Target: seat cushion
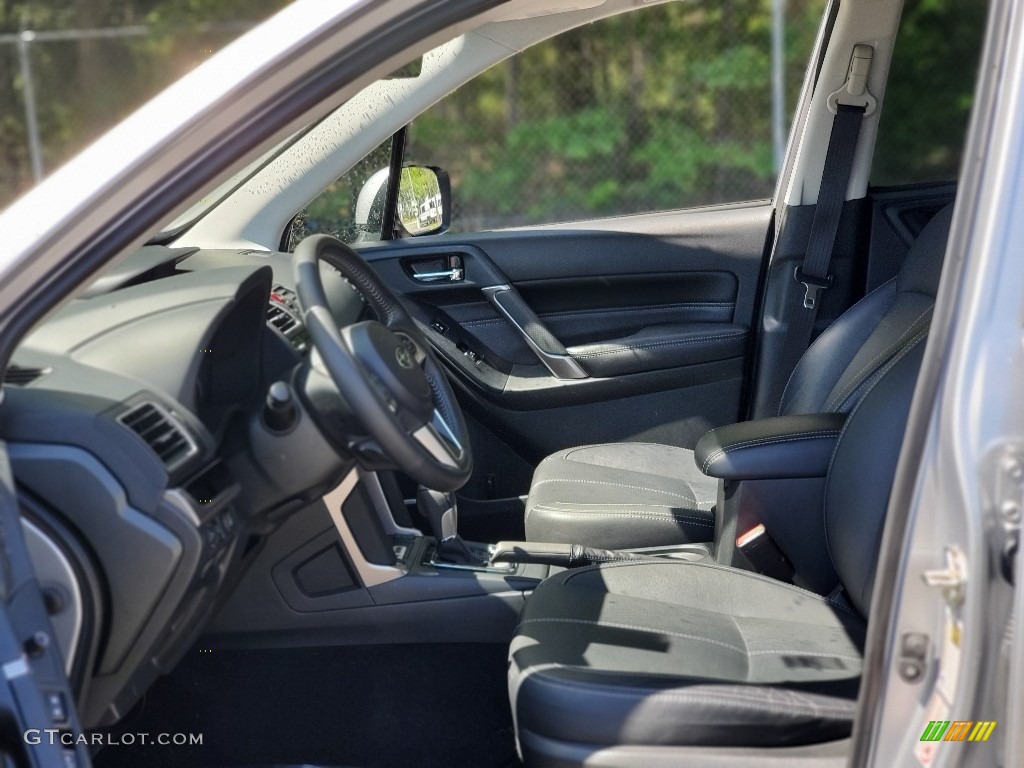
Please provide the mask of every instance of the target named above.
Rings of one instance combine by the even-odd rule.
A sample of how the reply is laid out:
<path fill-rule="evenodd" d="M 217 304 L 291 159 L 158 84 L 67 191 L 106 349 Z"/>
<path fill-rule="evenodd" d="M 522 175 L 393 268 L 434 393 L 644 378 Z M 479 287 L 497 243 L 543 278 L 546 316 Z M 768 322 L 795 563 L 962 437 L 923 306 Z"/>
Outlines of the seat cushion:
<path fill-rule="evenodd" d="M 864 621 L 855 611 L 804 590 L 745 571 L 712 564 L 668 561 L 613 564 L 562 572 L 544 581 L 526 603 L 510 651 L 510 691 L 519 742 L 525 758 L 557 744 L 599 748 L 614 745 L 684 746 L 778 746 L 825 742 L 850 734 L 862 663 Z"/>
<path fill-rule="evenodd" d="M 692 450 L 647 443 L 618 443 L 578 447 L 560 451 L 545 459 L 536 470 L 526 506 L 526 540 L 559 543 L 577 543 L 599 548 L 613 549 L 710 541 L 713 537 L 714 525 L 713 507 L 717 491 L 717 481 L 702 474 L 696 466 Z"/>

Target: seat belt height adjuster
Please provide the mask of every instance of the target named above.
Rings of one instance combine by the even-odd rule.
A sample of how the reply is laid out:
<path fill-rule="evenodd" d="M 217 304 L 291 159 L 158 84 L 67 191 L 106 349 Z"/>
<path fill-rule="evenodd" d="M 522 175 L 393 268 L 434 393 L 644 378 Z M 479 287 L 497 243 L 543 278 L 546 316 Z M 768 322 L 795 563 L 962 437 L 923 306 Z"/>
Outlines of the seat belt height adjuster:
<path fill-rule="evenodd" d="M 831 275 L 821 278 L 806 274 L 800 265 L 794 268 L 794 277 L 797 282 L 803 285 L 805 289 L 805 293 L 803 301 L 803 307 L 807 309 L 816 309 L 821 292 L 831 287 L 833 280 Z"/>
<path fill-rule="evenodd" d="M 835 115 L 838 111 L 840 106 L 862 107 L 864 116 L 872 115 L 877 106 L 877 99 L 868 91 L 867 82 L 870 74 L 873 57 L 873 47 L 866 44 L 858 44 L 854 46 L 847 74 L 847 78 L 842 87 L 829 95 L 826 101 L 828 109 Z"/>

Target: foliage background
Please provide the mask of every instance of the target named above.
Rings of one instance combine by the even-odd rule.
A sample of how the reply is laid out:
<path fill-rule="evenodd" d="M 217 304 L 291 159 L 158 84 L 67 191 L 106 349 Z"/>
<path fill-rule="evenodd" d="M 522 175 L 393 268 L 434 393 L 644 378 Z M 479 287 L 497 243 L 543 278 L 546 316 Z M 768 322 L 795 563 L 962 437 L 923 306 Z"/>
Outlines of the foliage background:
<path fill-rule="evenodd" d="M 441 101 L 411 125 L 406 158 L 450 171 L 455 198 L 453 229 L 477 229 L 674 208 L 770 196 L 775 178 L 770 139 L 770 58 L 771 0 L 683 0 L 595 23 L 541 44 L 497 66 Z M 33 44 L 31 48 L 46 168 L 52 170 L 145 100 L 238 34 L 238 29 L 271 15 L 285 0 L 0 0 L 0 32 L 16 32 L 22 22 L 35 31 L 149 24 L 152 33 L 142 37 Z M 885 184 L 954 178 L 970 102 L 985 6 L 975 0 L 908 0 L 885 106 L 872 181 Z M 32 184 L 16 46 L 0 45 L 0 208 Z M 825 0 L 786 0 L 786 109 L 793 110 Z M 362 181 L 388 156 L 386 146 L 312 204 L 307 214 L 318 222 L 345 222 Z M 213 33 L 205 25 L 238 22 L 236 27 Z"/>
<path fill-rule="evenodd" d="M 450 172 L 457 203 L 454 228 L 476 229 L 576 219 L 769 197 L 775 181 L 771 141 L 771 0 L 695 1 L 651 7 L 591 24 L 534 47 L 484 73 L 412 122 L 408 158 L 443 167 Z M 787 0 L 785 34 L 785 104 L 795 104 L 822 10 L 823 0 Z"/>
<path fill-rule="evenodd" d="M 35 43 L 29 45 L 43 149 L 44 169 L 52 171 L 163 88 L 172 83 L 239 34 L 239 30 L 264 19 L 286 4 L 288 0 L 35 0 L 0 0 L 0 33 L 16 33 L 23 27 L 34 31 L 73 30 L 149 25 L 152 33 L 145 36 Z M 16 44 L 0 45 L 0 208 L 33 185 L 26 129 L 22 81 Z M 204 32 L 204 25 L 225 24 L 225 31 Z"/>

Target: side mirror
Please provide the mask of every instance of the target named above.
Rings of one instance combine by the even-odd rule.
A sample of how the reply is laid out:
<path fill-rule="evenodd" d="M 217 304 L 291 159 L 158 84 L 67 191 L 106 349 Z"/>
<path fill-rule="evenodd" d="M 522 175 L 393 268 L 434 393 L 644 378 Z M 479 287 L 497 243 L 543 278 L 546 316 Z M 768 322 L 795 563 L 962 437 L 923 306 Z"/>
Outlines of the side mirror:
<path fill-rule="evenodd" d="M 357 196 L 354 215 L 354 222 L 357 233 L 356 241 L 371 240 L 379 239 L 383 226 L 383 220 L 390 169 L 386 167 L 377 171 L 364 183 Z"/>
<path fill-rule="evenodd" d="M 451 194 L 448 174 L 439 168 L 410 165 L 402 168 L 399 185 L 395 225 L 396 237 L 441 233 L 449 229 L 451 212 Z M 361 188 L 356 201 L 354 221 L 358 234 L 357 240 L 376 240 L 383 228 L 390 169 L 382 168 L 374 173 Z"/>
<path fill-rule="evenodd" d="M 449 176 L 440 168 L 411 165 L 402 168 L 398 193 L 396 230 L 398 223 L 411 236 L 441 233 L 449 229 L 451 213 L 451 197 Z"/>

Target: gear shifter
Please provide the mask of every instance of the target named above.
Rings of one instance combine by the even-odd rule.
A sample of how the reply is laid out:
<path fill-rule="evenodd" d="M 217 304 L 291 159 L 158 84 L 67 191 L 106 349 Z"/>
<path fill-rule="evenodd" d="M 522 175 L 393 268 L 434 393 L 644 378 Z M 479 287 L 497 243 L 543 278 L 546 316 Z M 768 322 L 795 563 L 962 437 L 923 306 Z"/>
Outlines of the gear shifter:
<path fill-rule="evenodd" d="M 457 532 L 458 523 L 456 498 L 454 494 L 435 491 L 421 486 L 417 493 L 417 502 L 419 510 L 427 519 L 437 543 L 436 555 L 438 559 L 457 565 L 480 566 L 486 564 L 486 559 L 478 556 L 469 548 Z"/>
<path fill-rule="evenodd" d="M 420 486 L 417 492 L 417 504 L 420 512 L 425 516 L 428 521 L 433 535 L 439 541 L 457 534 L 457 509 L 455 497 L 451 494 L 433 490 Z"/>

